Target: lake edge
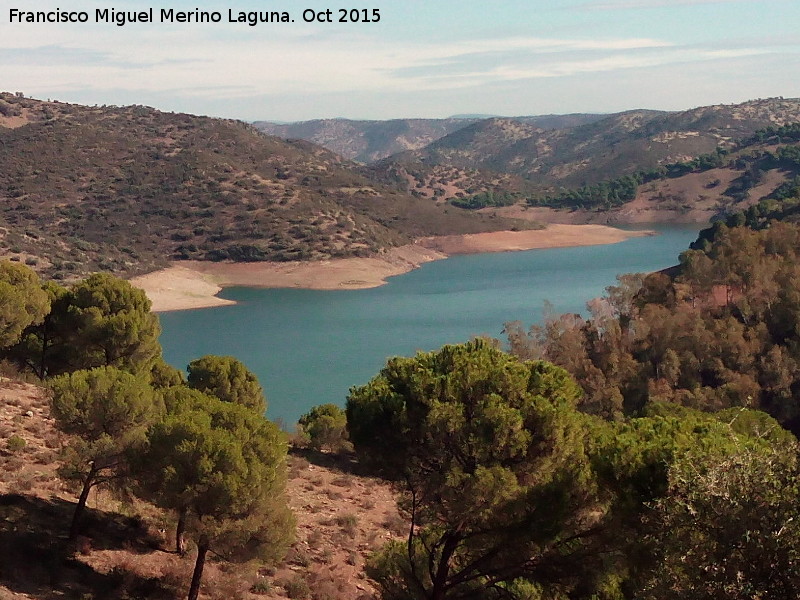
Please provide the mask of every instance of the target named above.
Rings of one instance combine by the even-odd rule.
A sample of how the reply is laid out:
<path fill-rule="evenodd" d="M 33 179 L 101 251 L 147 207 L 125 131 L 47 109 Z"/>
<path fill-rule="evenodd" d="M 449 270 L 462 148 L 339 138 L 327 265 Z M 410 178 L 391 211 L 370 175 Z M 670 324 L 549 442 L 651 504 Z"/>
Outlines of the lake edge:
<path fill-rule="evenodd" d="M 276 263 L 272 262 L 242 263 L 191 261 L 174 262 L 169 267 L 131 279 L 132 284 L 144 290 L 151 302 L 153 312 L 169 312 L 232 305 L 233 301 L 219 298 L 218 294 L 226 287 L 285 288 L 323 290 L 366 289 L 385 285 L 388 278 L 407 273 L 428 262 L 445 259 L 453 255 L 520 251 L 613 244 L 632 238 L 658 234 L 653 230 L 629 230 L 598 224 L 578 225 L 555 224 L 540 230 L 494 232 L 423 238 L 411 244 L 391 249 L 380 257 L 331 259 L 321 261 Z"/>

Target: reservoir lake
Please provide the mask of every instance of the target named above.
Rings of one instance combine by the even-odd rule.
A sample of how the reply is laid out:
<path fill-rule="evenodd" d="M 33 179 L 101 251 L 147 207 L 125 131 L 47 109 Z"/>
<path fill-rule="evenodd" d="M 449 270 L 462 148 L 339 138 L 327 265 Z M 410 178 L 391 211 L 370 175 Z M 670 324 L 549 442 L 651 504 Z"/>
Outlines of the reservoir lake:
<path fill-rule="evenodd" d="M 678 256 L 696 237 L 700 226 L 649 226 L 660 235 L 634 238 L 618 244 L 456 256 L 426 264 L 409 273 L 390 278 L 385 286 L 361 290 L 331 290 L 226 288 L 219 296 L 236 301 L 237 305 L 160 314 L 165 360 L 183 370 L 190 361 L 206 354 L 231 355 L 240 359 L 259 377 L 268 401 L 267 416 L 292 430 L 297 419 L 313 405 L 331 402 L 343 406 L 350 387 L 364 384 L 379 372 L 388 357 L 436 349 L 444 344 L 463 342 L 478 334 L 502 339 L 503 323 L 519 320 L 527 326 L 541 320 L 545 301 L 550 302 L 557 313 L 586 313 L 585 302 L 603 294 L 606 286 L 615 284 L 617 274 L 656 271 L 678 263 Z"/>

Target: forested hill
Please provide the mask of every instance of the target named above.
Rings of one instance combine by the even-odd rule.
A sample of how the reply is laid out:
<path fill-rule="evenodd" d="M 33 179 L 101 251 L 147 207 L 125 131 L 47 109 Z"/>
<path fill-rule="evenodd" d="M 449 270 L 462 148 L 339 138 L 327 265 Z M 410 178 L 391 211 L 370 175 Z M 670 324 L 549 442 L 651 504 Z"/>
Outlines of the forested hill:
<path fill-rule="evenodd" d="M 443 183 L 443 189 L 451 188 L 445 197 L 467 189 L 461 183 L 466 182 L 475 191 L 492 188 L 498 176 L 515 178 L 517 190 L 541 190 L 554 187 L 575 187 L 671 163 L 682 162 L 733 144 L 761 129 L 800 121 L 800 99 L 771 98 L 734 105 L 715 105 L 679 112 L 636 110 L 611 115 L 599 120 L 564 129 L 548 130 L 532 124 L 511 119 L 490 119 L 473 124 L 439 140 L 423 149 L 393 156 L 375 166 L 389 178 L 408 179 L 410 190 L 427 187 L 432 179 Z"/>
<path fill-rule="evenodd" d="M 274 123 L 266 121 L 258 121 L 253 124 L 266 133 L 286 138 L 304 139 L 325 147 L 347 158 L 366 163 L 374 162 L 405 151 L 421 149 L 443 137 L 478 122 L 479 117 L 453 117 L 441 119 L 396 119 L 380 121 L 339 119 L 321 119 L 290 123 Z M 532 124 L 545 129 L 559 129 L 571 127 L 601 119 L 603 115 L 577 113 L 565 115 L 546 115 L 523 117 L 515 117 L 517 121 Z"/>
<path fill-rule="evenodd" d="M 87 107 L 0 94 L 0 254 L 21 260 L 49 275 L 104 270 L 125 273 L 148 271 L 171 259 L 232 260 L 307 260 L 371 254 L 421 236 L 507 229 L 519 223 L 450 211 L 368 178 L 358 166 L 321 147 L 302 141 L 290 142 L 265 135 L 241 122 L 161 112 L 145 107 Z"/>
<path fill-rule="evenodd" d="M 743 210 L 762 200 L 782 200 L 796 195 L 800 179 L 800 122 L 789 125 L 762 129 L 732 145 L 721 145 L 713 152 L 697 156 L 691 160 L 663 165 L 553 194 L 529 197 L 526 202 L 532 206 L 575 209 L 609 209 L 622 207 L 627 203 L 639 200 L 638 209 L 646 208 L 648 204 L 663 210 L 709 210 L 713 204 L 717 216 L 727 215 Z"/>

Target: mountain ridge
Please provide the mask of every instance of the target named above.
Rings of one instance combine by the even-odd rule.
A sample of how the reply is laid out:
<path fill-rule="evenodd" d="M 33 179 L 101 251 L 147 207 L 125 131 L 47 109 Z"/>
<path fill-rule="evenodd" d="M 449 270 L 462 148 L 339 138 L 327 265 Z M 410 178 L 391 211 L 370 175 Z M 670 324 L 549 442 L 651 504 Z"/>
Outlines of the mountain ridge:
<path fill-rule="evenodd" d="M 550 191 L 558 187 L 575 187 L 674 162 L 684 161 L 715 150 L 719 146 L 733 146 L 736 140 L 746 137 L 765 127 L 800 122 L 800 99 L 771 98 L 732 105 L 715 105 L 674 112 L 639 109 L 613 114 L 592 122 L 565 129 L 545 130 L 511 119 L 491 119 L 477 122 L 438 140 L 425 148 L 392 156 L 372 166 L 389 179 L 398 180 L 397 172 L 408 179 L 408 190 L 430 187 L 430 179 L 442 181 L 440 197 L 446 199 L 459 193 L 472 194 L 498 188 L 490 181 L 501 173 L 507 182 L 516 177 L 514 190 L 525 193 Z M 468 182 L 469 186 L 461 185 L 457 179 Z"/>
<path fill-rule="evenodd" d="M 545 129 L 559 129 L 593 121 L 603 116 L 586 113 L 574 113 L 565 115 L 550 115 L 510 117 L 494 117 L 479 115 L 455 115 L 444 119 L 403 118 L 384 120 L 318 119 L 288 123 L 257 121 L 253 123 L 260 131 L 288 139 L 303 139 L 325 147 L 349 159 L 368 164 L 408 150 L 418 150 L 443 137 L 479 121 L 495 118 L 506 118 L 537 125 Z"/>

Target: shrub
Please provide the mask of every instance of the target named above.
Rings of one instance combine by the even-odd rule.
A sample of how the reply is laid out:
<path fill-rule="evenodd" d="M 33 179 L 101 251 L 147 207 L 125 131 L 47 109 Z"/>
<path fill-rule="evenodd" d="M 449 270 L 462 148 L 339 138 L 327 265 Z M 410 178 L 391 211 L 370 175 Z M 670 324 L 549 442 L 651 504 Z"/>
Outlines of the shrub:
<path fill-rule="evenodd" d="M 337 516 L 334 520 L 337 525 L 341 527 L 344 532 L 351 537 L 355 536 L 357 529 L 358 519 L 356 515 L 351 513 Z"/>
<path fill-rule="evenodd" d="M 288 597 L 294 600 L 306 600 L 310 598 L 311 592 L 309 585 L 304 578 L 298 575 L 284 584 Z"/>
<path fill-rule="evenodd" d="M 265 595 L 269 594 L 272 590 L 272 586 L 270 581 L 266 579 L 260 579 L 251 586 L 250 592 L 257 595 Z"/>
<path fill-rule="evenodd" d="M 325 404 L 314 407 L 299 419 L 299 428 L 308 437 L 310 446 L 317 450 L 328 449 L 333 452 L 337 452 L 348 449 L 350 446 L 347 440 L 347 421 L 344 411 L 335 404 Z"/>
<path fill-rule="evenodd" d="M 25 448 L 27 444 L 25 440 L 20 436 L 16 434 L 7 439 L 7 448 L 9 452 L 14 453 L 18 452 Z"/>
<path fill-rule="evenodd" d="M 301 548 L 296 547 L 291 549 L 286 559 L 288 563 L 297 565 L 301 567 L 305 568 L 309 567 L 311 563 L 311 559 L 307 552 Z"/>
<path fill-rule="evenodd" d="M 8 103 L 6 101 L 0 100 L 0 115 L 8 117 L 12 117 L 21 115 L 21 111 L 18 107 Z"/>

